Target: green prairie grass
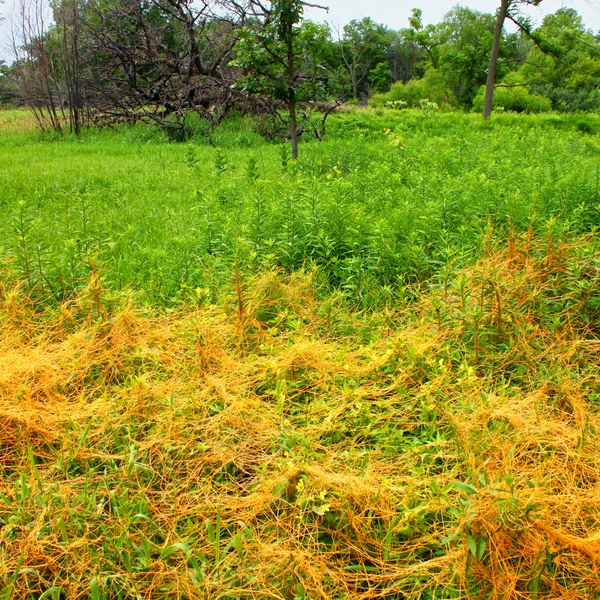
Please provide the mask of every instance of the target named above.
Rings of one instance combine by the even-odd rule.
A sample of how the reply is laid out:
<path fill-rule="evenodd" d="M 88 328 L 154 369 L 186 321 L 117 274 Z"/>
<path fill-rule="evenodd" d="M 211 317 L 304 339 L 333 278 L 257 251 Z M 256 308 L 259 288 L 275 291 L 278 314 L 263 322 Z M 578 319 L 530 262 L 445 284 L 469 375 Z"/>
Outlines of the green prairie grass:
<path fill-rule="evenodd" d="M 145 127 L 85 132 L 81 138 L 4 133 L 0 141 L 0 251 L 17 278 L 25 278 L 33 293 L 59 301 L 85 285 L 94 268 L 111 290 L 132 289 L 149 301 L 170 305 L 183 301 L 212 302 L 237 268 L 251 271 L 276 265 L 290 271 L 309 264 L 318 265 L 327 282 L 361 307 L 402 300 L 407 286 L 439 279 L 446 270 L 474 261 L 490 228 L 497 232 L 556 229 L 576 234 L 594 231 L 599 222 L 599 166 L 596 116 L 581 117 L 500 115 L 486 125 L 471 115 L 369 110 L 333 116 L 326 141 L 303 144 L 300 161 L 291 163 L 285 146 L 264 143 L 253 131 L 251 121 L 233 118 L 207 137 L 193 138 L 184 144 L 171 142 L 157 130 Z"/>

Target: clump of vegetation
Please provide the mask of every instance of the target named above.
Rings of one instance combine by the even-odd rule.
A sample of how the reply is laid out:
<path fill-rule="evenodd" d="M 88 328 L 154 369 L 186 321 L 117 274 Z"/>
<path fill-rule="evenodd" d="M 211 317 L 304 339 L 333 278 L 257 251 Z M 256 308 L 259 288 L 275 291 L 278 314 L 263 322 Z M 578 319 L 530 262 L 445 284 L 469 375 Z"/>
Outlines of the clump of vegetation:
<path fill-rule="evenodd" d="M 224 121 L 212 134 L 216 147 L 198 143 L 183 145 L 172 143 L 143 125 L 114 131 L 85 132 L 78 141 L 20 133 L 4 137 L 0 149 L 2 200 L 0 207 L 0 248 L 14 279 L 27 281 L 31 295 L 49 302 L 65 300 L 86 285 L 93 268 L 102 272 L 110 290 L 134 289 L 147 302 L 171 306 L 189 301 L 190 290 L 203 289 L 198 302 L 215 301 L 236 269 L 250 274 L 272 266 L 291 271 L 315 264 L 330 288 L 341 290 L 348 301 L 367 308 L 382 302 L 405 302 L 408 286 L 429 284 L 450 264 L 455 269 L 478 258 L 488 222 L 505 235 L 511 225 L 518 231 L 543 231 L 551 219 L 575 233 L 588 233 L 599 225 L 597 147 L 594 135 L 600 124 L 594 115 L 572 117 L 502 114 L 484 127 L 476 115 L 446 113 L 425 102 L 421 109 L 398 111 L 357 111 L 331 116 L 328 138 L 318 144 L 304 143 L 299 161 L 293 162 L 287 144 L 266 144 L 238 115 Z"/>
<path fill-rule="evenodd" d="M 434 70 L 430 70 L 420 79 L 413 79 L 405 83 L 399 82 L 393 84 L 389 92 L 382 94 L 377 94 L 372 97 L 371 102 L 374 106 L 384 106 L 388 107 L 388 103 L 395 103 L 400 102 L 404 103 L 411 108 L 418 108 L 424 100 L 434 102 L 439 106 L 451 106 L 451 95 L 442 75 L 438 72 Z"/>
<path fill-rule="evenodd" d="M 395 100 L 393 101 L 386 101 L 384 105 L 386 109 L 387 108 L 395 110 L 402 110 L 408 107 L 408 103 L 404 101 L 400 100 Z"/>
<path fill-rule="evenodd" d="M 551 111 L 553 107 L 551 100 L 541 94 L 531 93 L 527 85 L 521 82 L 516 78 L 508 78 L 504 83 L 496 87 L 493 100 L 493 106 L 496 111 L 497 109 L 518 112 L 538 113 Z M 473 103 L 473 110 L 480 113 L 483 109 L 485 92 L 485 87 L 481 86 Z"/>

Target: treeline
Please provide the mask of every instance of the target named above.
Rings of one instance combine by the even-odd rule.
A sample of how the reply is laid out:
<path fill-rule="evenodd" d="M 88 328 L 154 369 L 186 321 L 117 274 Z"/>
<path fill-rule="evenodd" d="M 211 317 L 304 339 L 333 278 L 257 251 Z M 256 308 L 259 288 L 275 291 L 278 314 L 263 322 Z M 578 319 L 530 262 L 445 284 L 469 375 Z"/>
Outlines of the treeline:
<path fill-rule="evenodd" d="M 494 105 L 508 110 L 536 112 L 550 110 L 565 112 L 584 111 L 597 111 L 600 107 L 600 38 L 585 27 L 581 18 L 574 9 L 562 8 L 544 18 L 540 26 L 534 29 L 528 20 L 519 15 L 512 20 L 517 26 L 517 33 L 507 33 L 504 29 L 500 41 L 494 98 Z M 444 104 L 465 109 L 482 110 L 496 16 L 457 6 L 449 12 L 440 24 L 423 26 L 420 11 L 414 10 L 410 28 L 397 33 L 404 36 L 404 54 L 413 43 L 417 53 L 416 68 L 405 81 L 393 83 L 389 93 L 374 97 L 375 103 L 394 102 L 411 106 L 419 105 L 425 98 L 440 105 Z"/>
<path fill-rule="evenodd" d="M 368 102 L 398 108 L 424 105 L 482 110 L 497 16 L 457 5 L 437 24 L 423 24 L 421 11 L 415 8 L 406 28 L 395 30 L 366 18 L 349 22 L 341 31 L 303 19 L 304 3 L 297 0 L 202 0 L 58 0 L 52 4 L 52 16 L 46 20 L 41 0 L 18 0 L 13 26 L 16 60 L 9 66 L 0 64 L 0 102 L 29 106 L 42 127 L 60 129 L 67 124 L 76 132 L 86 123 L 144 119 L 185 135 L 191 115 L 199 115 L 203 123 L 217 124 L 231 108 L 265 115 L 265 133 L 293 137 L 305 131 L 321 136 L 325 118 L 314 119 L 314 107 L 327 110 L 337 102 Z M 509 7 L 508 16 L 519 26 L 514 34 L 503 29 L 499 42 L 494 107 L 518 111 L 594 111 L 600 108 L 600 48 L 598 36 L 587 29 L 575 9 L 562 9 L 546 17 L 536 29 L 514 9 L 518 3 L 536 3 L 540 0 L 502 0 Z"/>

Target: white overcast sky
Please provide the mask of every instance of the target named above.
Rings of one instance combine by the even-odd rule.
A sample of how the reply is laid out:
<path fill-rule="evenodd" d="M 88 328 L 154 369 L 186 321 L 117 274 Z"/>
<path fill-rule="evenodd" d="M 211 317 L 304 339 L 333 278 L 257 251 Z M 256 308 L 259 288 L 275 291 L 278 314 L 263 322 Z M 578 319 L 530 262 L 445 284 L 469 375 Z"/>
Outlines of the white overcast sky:
<path fill-rule="evenodd" d="M 493 13 L 500 4 L 500 0 L 371 0 L 367 1 L 359 0 L 313 0 L 317 4 L 321 4 L 329 7 L 329 15 L 318 9 L 309 9 L 305 12 L 305 16 L 314 20 L 327 21 L 333 26 L 342 26 L 352 19 L 358 19 L 368 16 L 377 22 L 385 24 L 394 29 L 400 29 L 408 26 L 408 21 L 412 8 L 420 8 L 423 12 L 423 23 L 438 23 L 448 11 L 456 5 L 467 6 L 480 11 Z M 532 7 L 524 11 L 539 23 L 545 14 L 551 13 L 562 7 L 574 8 L 579 12 L 588 28 L 595 30 L 600 30 L 600 0 L 543 0 L 538 8 Z"/>
<path fill-rule="evenodd" d="M 370 0 L 312 0 L 318 4 L 328 5 L 329 13 L 315 9 L 307 9 L 305 16 L 310 19 L 329 22 L 334 30 L 338 30 L 350 20 L 368 16 L 377 22 L 385 24 L 394 29 L 407 27 L 411 9 L 417 7 L 423 11 L 423 22 L 428 23 L 437 23 L 443 18 L 444 14 L 457 4 L 490 13 L 494 12 L 499 4 L 498 0 Z M 562 7 L 575 8 L 582 16 L 587 27 L 596 31 L 600 31 L 600 0 L 543 0 L 539 7 L 527 9 L 527 13 L 538 23 L 542 20 L 545 14 L 551 13 Z M 9 33 L 8 20 L 15 0 L 0 0 L 0 16 L 6 17 L 5 21 L 0 23 L 0 59 L 9 59 Z"/>

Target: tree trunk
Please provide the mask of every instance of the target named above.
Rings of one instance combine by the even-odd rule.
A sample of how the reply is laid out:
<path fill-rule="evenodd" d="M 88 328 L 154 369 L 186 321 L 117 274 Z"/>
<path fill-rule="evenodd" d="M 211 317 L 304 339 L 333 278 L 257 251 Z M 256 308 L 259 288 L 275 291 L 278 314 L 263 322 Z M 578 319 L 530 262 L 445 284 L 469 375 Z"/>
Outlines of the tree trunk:
<path fill-rule="evenodd" d="M 298 157 L 298 137 L 297 126 L 296 103 L 295 92 L 292 90 L 290 94 L 289 107 L 290 127 L 291 149 L 291 155 L 293 160 L 296 160 Z"/>
<path fill-rule="evenodd" d="M 494 93 L 498 58 L 502 33 L 503 28 L 511 0 L 501 0 L 501 5 L 497 14 L 497 19 L 495 27 L 493 41 L 488 69 L 485 95 L 483 113 L 484 120 L 489 119 L 492 111 Z"/>
<path fill-rule="evenodd" d="M 426 50 L 429 56 L 432 63 L 432 67 L 437 70 L 438 69 L 438 65 L 434 55 L 430 46 Z"/>
<path fill-rule="evenodd" d="M 290 123 L 291 155 L 293 160 L 297 160 L 298 156 L 298 145 L 297 116 L 296 111 L 297 105 L 295 85 L 295 70 L 294 49 L 293 24 L 291 21 L 287 26 L 286 36 L 287 38 L 287 64 L 288 104 Z"/>
<path fill-rule="evenodd" d="M 81 76 L 79 46 L 80 20 L 78 1 L 68 4 L 63 1 L 60 14 L 62 21 L 62 38 L 64 69 L 64 73 L 69 111 L 69 119 L 71 131 L 77 136 L 81 133 L 82 121 L 82 109 Z"/>

